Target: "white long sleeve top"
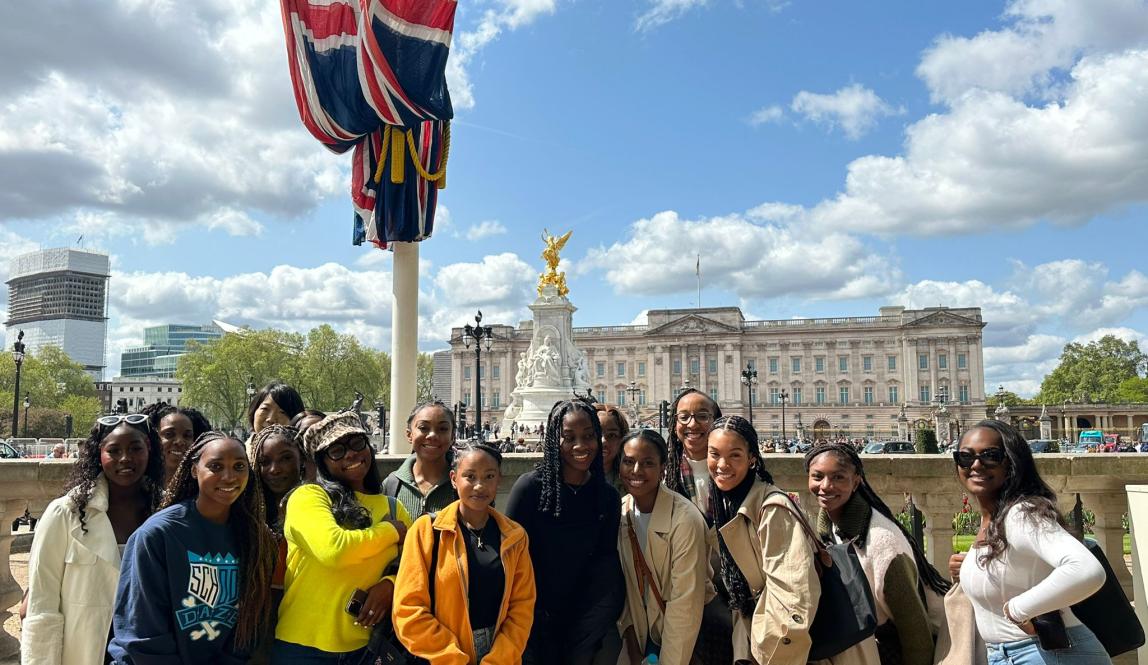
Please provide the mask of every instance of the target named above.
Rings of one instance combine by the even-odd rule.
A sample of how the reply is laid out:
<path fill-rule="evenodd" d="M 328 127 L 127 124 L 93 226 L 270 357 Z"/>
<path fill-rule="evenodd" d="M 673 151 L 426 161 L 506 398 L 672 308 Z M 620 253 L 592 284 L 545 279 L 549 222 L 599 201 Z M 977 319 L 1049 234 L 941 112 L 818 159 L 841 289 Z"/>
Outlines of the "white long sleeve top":
<path fill-rule="evenodd" d="M 1013 618 L 1022 622 L 1049 611 L 1061 610 L 1066 626 L 1081 624 L 1069 608 L 1099 590 L 1105 581 L 1104 569 L 1086 547 L 1055 522 L 1026 514 L 1017 504 L 1006 515 L 1004 525 L 1008 545 L 1001 555 L 982 568 L 978 558 L 988 550 L 985 546 L 971 549 L 961 565 L 960 584 L 973 605 L 979 633 L 986 643 L 996 644 L 1028 639 L 1028 635 L 1003 615 L 1006 602 Z"/>

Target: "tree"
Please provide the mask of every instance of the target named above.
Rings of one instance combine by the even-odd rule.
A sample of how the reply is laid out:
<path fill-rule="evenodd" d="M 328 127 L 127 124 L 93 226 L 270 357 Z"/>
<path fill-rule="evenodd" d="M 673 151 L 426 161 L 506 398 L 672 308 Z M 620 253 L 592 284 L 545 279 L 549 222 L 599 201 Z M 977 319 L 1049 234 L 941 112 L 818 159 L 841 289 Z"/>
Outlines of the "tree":
<path fill-rule="evenodd" d="M 914 446 L 917 453 L 922 454 L 935 454 L 939 453 L 938 443 L 935 431 L 930 428 L 922 428 L 917 429 L 914 439 Z"/>
<path fill-rule="evenodd" d="M 22 434 L 23 400 L 26 395 L 31 403 L 29 435 L 33 434 L 33 418 L 43 410 L 57 414 L 43 417 L 47 430 L 42 436 L 64 436 L 63 413 L 72 414 L 75 434 L 85 433 L 102 410 L 93 380 L 82 366 L 57 347 L 45 345 L 34 354 L 26 355 L 21 366 L 20 407 L 21 416 L 15 431 Z M 15 362 L 0 362 L 0 411 L 5 417 L 3 431 L 12 432 L 9 406 L 13 403 L 13 390 L 15 386 Z"/>
<path fill-rule="evenodd" d="M 434 370 L 433 355 L 429 353 L 419 353 L 416 363 L 416 403 L 422 403 L 428 401 L 436 397 L 441 400 L 449 398 L 449 396 L 443 395 L 439 396 L 434 394 L 433 387 L 433 374 Z"/>
<path fill-rule="evenodd" d="M 995 393 L 986 397 L 986 404 L 991 407 L 996 407 L 1002 400 L 1005 406 L 1011 407 L 1019 405 L 1027 405 L 1037 403 L 1033 400 L 1029 400 L 1019 397 L 1015 392 L 1004 390 L 1006 391 Z"/>
<path fill-rule="evenodd" d="M 1148 357 L 1140 350 L 1137 341 L 1125 341 L 1113 335 L 1107 335 L 1098 340 L 1087 344 L 1070 343 L 1065 346 L 1058 366 L 1043 379 L 1039 399 L 1046 404 L 1067 401 L 1090 402 L 1121 402 L 1119 391 L 1122 381 L 1142 376 Z"/>
<path fill-rule="evenodd" d="M 179 359 L 175 376 L 183 381 L 182 403 L 202 410 L 217 426 L 234 427 L 245 421 L 248 402 L 246 391 L 249 381 L 259 388 L 272 380 L 282 380 L 297 389 L 308 407 L 330 412 L 349 407 L 354 402 L 356 390 L 364 395 L 366 405 L 376 400 L 389 401 L 390 360 L 388 354 L 362 346 L 352 335 L 340 335 L 324 324 L 305 335 L 274 330 L 246 331 L 201 344 L 192 343 L 188 352 Z"/>
<path fill-rule="evenodd" d="M 1126 403 L 1148 403 L 1148 378 L 1138 377 L 1132 377 L 1126 379 L 1120 383 L 1117 389 L 1117 395 L 1118 401 Z"/>

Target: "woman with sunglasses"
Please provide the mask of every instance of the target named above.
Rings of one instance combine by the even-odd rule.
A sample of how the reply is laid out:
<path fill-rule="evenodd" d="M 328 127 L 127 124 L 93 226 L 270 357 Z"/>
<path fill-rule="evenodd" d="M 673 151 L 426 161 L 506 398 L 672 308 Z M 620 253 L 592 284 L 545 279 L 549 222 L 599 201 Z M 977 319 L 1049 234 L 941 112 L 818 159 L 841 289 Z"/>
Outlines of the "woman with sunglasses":
<path fill-rule="evenodd" d="M 21 635 L 21 662 L 36 665 L 103 665 L 109 635 L 121 558 L 129 536 L 158 508 L 163 481 L 163 464 L 158 441 L 145 415 L 133 414 L 100 417 L 80 447 L 65 494 L 50 503 L 36 529 L 29 562 L 28 608 Z"/>
<path fill-rule="evenodd" d="M 373 625 L 389 619 L 394 590 L 394 576 L 383 573 L 398 558 L 410 519 L 404 506 L 395 500 L 395 511 L 390 510 L 391 499 L 382 493 L 381 480 L 367 434 L 356 413 L 346 412 L 329 415 L 306 431 L 303 445 L 316 464 L 316 481 L 296 487 L 288 499 L 283 532 L 288 544 L 284 595 L 280 607 L 271 659 L 272 663 L 357 663 L 367 657 L 367 646 Z"/>
<path fill-rule="evenodd" d="M 996 420 L 984 420 L 964 433 L 954 454 L 959 481 L 980 506 L 982 524 L 968 556 L 957 554 L 950 559 L 950 570 L 972 603 L 979 633 L 987 645 L 989 665 L 1035 665 L 1047 663 L 1076 662 L 1103 665 L 1112 662 L 1094 634 L 1073 615 L 1070 606 L 1096 593 L 1106 580 L 1103 568 L 1093 555 L 1067 531 L 1053 492 L 1040 477 L 1027 442 L 1016 428 Z M 1051 651 L 1040 648 L 1032 619 L 1050 613 L 1063 622 L 1071 647 Z"/>

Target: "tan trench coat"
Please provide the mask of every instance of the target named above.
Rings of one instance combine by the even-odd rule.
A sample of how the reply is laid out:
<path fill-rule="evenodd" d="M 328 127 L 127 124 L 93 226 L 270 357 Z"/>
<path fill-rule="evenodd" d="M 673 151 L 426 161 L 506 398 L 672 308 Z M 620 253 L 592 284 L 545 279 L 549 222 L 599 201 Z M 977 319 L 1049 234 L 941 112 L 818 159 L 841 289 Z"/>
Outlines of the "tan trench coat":
<path fill-rule="evenodd" d="M 639 583 L 640 575 L 636 566 L 627 528 L 634 506 L 634 499 L 628 494 L 621 500 L 622 518 L 618 539 L 618 548 L 626 584 L 626 605 L 618 624 L 620 634 L 633 625 L 639 646 L 644 645 L 649 634 L 660 644 L 659 663 L 663 665 L 687 665 L 690 661 L 700 626 L 704 604 L 716 595 L 711 582 L 712 570 L 709 563 L 707 539 L 707 526 L 704 518 L 692 501 L 660 485 L 647 531 L 646 563 L 652 572 L 667 608 L 664 617 L 653 593 L 647 590 L 646 599 L 641 598 Z M 627 651 L 624 647 L 619 655 L 618 665 L 630 665 Z"/>
<path fill-rule="evenodd" d="M 813 558 L 813 545 L 798 522 L 791 503 L 783 494 L 769 494 L 782 491 L 774 485 L 757 481 L 743 502 L 736 516 L 718 529 L 732 557 L 758 599 L 752 616 L 746 617 L 735 611 L 733 642 L 735 660 L 743 660 L 760 665 L 806 665 L 811 645 L 809 626 L 816 613 L 821 589 Z M 871 638 L 828 660 L 835 665 L 880 665 L 875 641 Z"/>

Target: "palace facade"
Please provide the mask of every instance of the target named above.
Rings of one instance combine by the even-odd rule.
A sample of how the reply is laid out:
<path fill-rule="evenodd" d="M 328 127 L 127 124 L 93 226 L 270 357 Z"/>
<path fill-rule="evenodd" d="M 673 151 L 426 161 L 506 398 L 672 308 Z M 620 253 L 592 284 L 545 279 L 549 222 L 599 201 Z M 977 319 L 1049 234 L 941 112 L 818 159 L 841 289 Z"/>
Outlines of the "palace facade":
<path fill-rule="evenodd" d="M 942 441 L 952 437 L 985 415 L 981 308 L 881 308 L 878 316 L 747 321 L 738 307 L 713 308 L 650 310 L 647 324 L 574 328 L 575 344 L 587 354 L 592 390 L 599 401 L 622 406 L 646 423 L 657 426 L 658 402 L 673 399 L 684 386 L 702 389 L 720 404 L 723 413 L 750 416 L 764 437 L 803 435 L 816 438 L 843 437 L 898 438 L 898 421 L 903 407 L 910 428 L 933 422 L 942 402 L 948 411 L 951 432 L 937 434 Z M 468 404 L 467 420 L 473 424 L 475 390 L 481 385 L 482 422 L 499 423 L 513 391 L 517 359 L 530 345 L 533 322 L 525 320 L 516 327 L 495 324 L 493 348 L 482 352 L 477 370 L 475 349 L 464 347 L 460 328 L 452 329 L 450 359 L 450 401 Z M 743 375 L 756 370 L 756 385 L 747 385 Z"/>

